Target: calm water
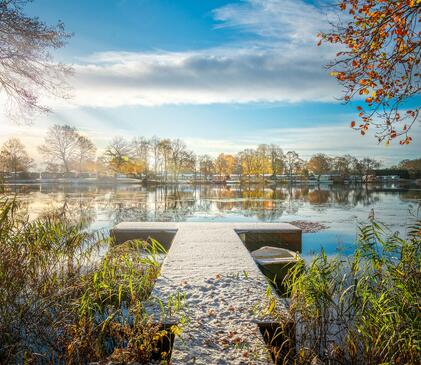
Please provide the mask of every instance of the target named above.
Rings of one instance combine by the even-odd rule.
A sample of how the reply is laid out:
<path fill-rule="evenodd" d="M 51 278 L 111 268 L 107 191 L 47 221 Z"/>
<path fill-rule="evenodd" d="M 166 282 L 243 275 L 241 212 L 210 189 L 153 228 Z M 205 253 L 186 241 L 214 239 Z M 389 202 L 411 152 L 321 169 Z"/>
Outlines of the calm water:
<path fill-rule="evenodd" d="M 308 256 L 324 247 L 328 254 L 333 254 L 339 250 L 346 253 L 352 253 L 358 222 L 366 220 L 372 208 L 378 220 L 390 225 L 392 229 L 405 233 L 407 224 L 413 220 L 411 212 L 416 214 L 421 204 L 421 187 L 401 187 L 394 185 L 380 185 L 365 187 L 332 186 L 306 187 L 299 186 L 271 188 L 255 187 L 248 188 L 213 186 L 187 186 L 148 188 L 131 185 L 106 186 L 84 185 L 21 185 L 7 187 L 7 193 L 16 194 L 31 218 L 56 210 L 76 219 L 85 219 L 91 229 L 106 229 L 122 221 L 207 221 L 276 222 L 305 221 L 322 223 L 329 228 L 315 233 L 307 233 L 303 235 L 303 255 Z"/>

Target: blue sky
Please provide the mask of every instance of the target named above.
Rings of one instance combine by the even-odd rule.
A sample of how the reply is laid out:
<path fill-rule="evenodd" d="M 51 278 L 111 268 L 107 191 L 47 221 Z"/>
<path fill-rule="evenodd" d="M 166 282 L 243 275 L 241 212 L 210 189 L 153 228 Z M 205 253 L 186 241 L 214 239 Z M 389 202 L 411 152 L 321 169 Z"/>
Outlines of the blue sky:
<path fill-rule="evenodd" d="M 278 143 L 286 150 L 295 149 L 305 158 L 316 152 L 335 154 L 353 153 L 358 156 L 374 156 L 389 164 L 404 158 L 420 157 L 415 144 L 408 147 L 378 145 L 371 135 L 362 137 L 348 127 L 355 114 L 355 105 L 342 105 L 335 99 L 340 93 L 340 88 L 323 67 L 337 51 L 333 47 L 315 47 L 317 32 L 328 29 L 327 19 L 335 16 L 336 10 L 325 2 L 297 0 L 84 0 L 36 0 L 26 8 L 28 14 L 38 16 L 47 23 L 64 22 L 67 30 L 74 33 L 66 47 L 54 53 L 55 59 L 74 65 L 75 75 L 71 80 L 73 98 L 67 102 L 49 100 L 55 113 L 38 118 L 30 128 L 0 119 L 0 142 L 13 135 L 22 137 L 35 149 L 49 125 L 59 122 L 75 125 L 98 144 L 101 150 L 112 137 L 119 135 L 130 137 L 138 135 L 185 139 L 189 147 L 199 153 L 234 152 L 263 143 Z M 416 140 L 421 136 L 419 129 L 413 133 Z"/>

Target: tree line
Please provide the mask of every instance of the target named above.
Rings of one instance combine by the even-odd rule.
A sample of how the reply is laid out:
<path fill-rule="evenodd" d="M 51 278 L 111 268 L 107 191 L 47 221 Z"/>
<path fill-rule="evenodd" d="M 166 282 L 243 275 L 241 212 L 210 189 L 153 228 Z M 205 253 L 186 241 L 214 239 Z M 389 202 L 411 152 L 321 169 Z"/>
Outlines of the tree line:
<path fill-rule="evenodd" d="M 97 149 L 94 143 L 72 126 L 57 124 L 49 128 L 42 144 L 37 147 L 46 164 L 45 170 L 54 173 L 96 173 L 100 175 L 112 175 L 123 174 L 127 176 L 163 181 L 178 181 L 181 174 L 191 174 L 197 179 L 208 180 L 217 177 L 223 179 L 233 175 L 247 179 L 260 179 L 268 176 L 319 175 L 333 173 L 343 176 L 369 174 L 381 166 L 381 161 L 368 157 L 359 159 L 350 155 L 336 156 L 332 157 L 322 153 L 318 153 L 305 160 L 295 151 L 284 152 L 280 146 L 273 144 L 262 144 L 255 148 L 247 148 L 235 154 L 220 153 L 216 158 L 206 154 L 200 156 L 188 149 L 185 143 L 179 139 L 134 137 L 130 140 L 120 137 L 113 138 L 107 146 L 102 154 L 97 154 Z M 15 174 L 28 171 L 34 167 L 34 162 L 19 139 L 11 138 L 4 143 L 0 150 L 0 168 L 3 173 Z M 404 160 L 395 168 L 420 168 L 418 160 Z"/>

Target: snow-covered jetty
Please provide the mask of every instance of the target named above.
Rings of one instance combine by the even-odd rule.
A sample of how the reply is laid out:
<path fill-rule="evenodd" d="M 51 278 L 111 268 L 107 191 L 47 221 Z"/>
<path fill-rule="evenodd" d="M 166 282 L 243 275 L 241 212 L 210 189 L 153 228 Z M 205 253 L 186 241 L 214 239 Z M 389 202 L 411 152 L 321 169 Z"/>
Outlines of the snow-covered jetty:
<path fill-rule="evenodd" d="M 151 305 L 151 310 L 156 318 L 163 323 L 175 323 L 184 317 L 181 335 L 175 337 L 171 359 L 171 364 L 269 364 L 273 361 L 262 334 L 262 328 L 278 322 L 283 315 L 286 321 L 286 303 L 274 293 L 249 252 L 264 246 L 282 247 L 294 251 L 301 252 L 301 230 L 289 224 L 275 223 L 208 223 L 184 222 L 180 223 L 148 222 L 123 222 L 114 227 L 111 232 L 117 243 L 121 243 L 131 239 L 147 239 L 151 237 L 159 241 L 169 250 L 162 266 L 161 273 L 153 289 L 151 303 L 157 303 L 157 299 L 164 305 L 172 305 L 181 298 L 183 309 L 167 318 L 162 317 L 162 306 L 155 304 Z"/>

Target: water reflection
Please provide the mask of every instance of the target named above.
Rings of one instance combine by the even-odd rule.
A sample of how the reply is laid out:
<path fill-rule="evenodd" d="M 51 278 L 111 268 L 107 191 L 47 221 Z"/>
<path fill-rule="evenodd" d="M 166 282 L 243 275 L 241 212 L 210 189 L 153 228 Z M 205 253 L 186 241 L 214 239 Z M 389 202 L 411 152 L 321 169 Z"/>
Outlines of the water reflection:
<path fill-rule="evenodd" d="M 347 210 L 357 207 L 376 207 L 381 210 L 384 202 L 391 199 L 397 202 L 411 202 L 418 205 L 421 197 L 420 190 L 403 189 L 393 186 L 369 186 L 365 187 L 331 186 L 304 187 L 296 186 L 285 186 L 270 188 L 261 186 L 239 187 L 211 186 L 169 186 L 152 188 L 130 185 L 104 186 L 90 185 L 53 185 L 24 185 L 7 187 L 7 192 L 11 194 L 16 193 L 24 208 L 33 217 L 46 214 L 52 211 L 72 219 L 86 221 L 92 223 L 99 219 L 108 221 L 108 224 L 115 224 L 122 221 L 181 221 L 192 219 L 196 216 L 214 218 L 235 215 L 262 221 L 279 221 L 283 216 L 298 215 L 303 211 L 310 209 L 319 214 L 328 212 L 334 209 Z"/>
<path fill-rule="evenodd" d="M 421 193 L 420 188 L 407 188 L 391 185 L 375 185 L 354 187 L 346 186 L 317 186 L 313 187 L 293 186 L 266 187 L 262 186 L 239 187 L 211 186 L 186 186 L 145 187 L 134 185 L 53 185 L 32 185 L 6 186 L 6 192 L 10 195 L 16 195 L 22 204 L 22 210 L 32 218 L 47 214 L 53 211 L 76 221 L 83 220 L 88 228 L 95 229 L 108 228 L 122 221 L 253 221 L 270 222 L 302 220 L 319 222 L 329 227 L 326 231 L 303 235 L 303 255 L 309 255 L 324 246 L 328 255 L 346 247 L 347 252 L 352 252 L 358 221 L 365 221 L 372 208 L 376 211 L 376 216 L 394 229 L 404 233 L 409 220 L 409 210 L 413 211 L 420 207 Z"/>

